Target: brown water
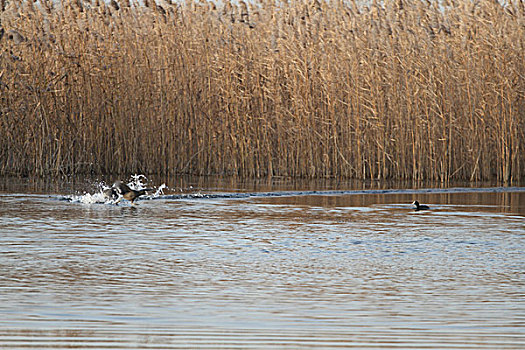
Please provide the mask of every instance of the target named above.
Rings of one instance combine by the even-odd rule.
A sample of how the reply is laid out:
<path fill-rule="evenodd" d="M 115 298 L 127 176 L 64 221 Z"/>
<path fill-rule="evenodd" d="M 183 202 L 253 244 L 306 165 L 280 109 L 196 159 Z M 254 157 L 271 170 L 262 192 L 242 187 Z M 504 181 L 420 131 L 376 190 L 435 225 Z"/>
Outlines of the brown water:
<path fill-rule="evenodd" d="M 89 195 L 75 194 L 75 187 L 95 194 L 93 181 L 42 183 L 5 179 L 0 183 L 0 349 L 65 348 L 119 349 L 124 348 L 224 348 L 231 349 L 262 348 L 373 348 L 525 349 L 525 188 L 402 190 L 373 185 L 360 186 L 356 192 L 355 184 L 242 183 L 225 181 L 167 183 L 173 189 L 131 208 L 129 202 L 85 204 Z M 413 212 L 410 203 L 415 199 L 432 207 L 430 211 Z M 216 198 L 203 198 L 201 194 L 213 194 Z M 337 189 L 328 193 L 311 191 Z M 180 197 L 180 192 L 192 194 Z"/>

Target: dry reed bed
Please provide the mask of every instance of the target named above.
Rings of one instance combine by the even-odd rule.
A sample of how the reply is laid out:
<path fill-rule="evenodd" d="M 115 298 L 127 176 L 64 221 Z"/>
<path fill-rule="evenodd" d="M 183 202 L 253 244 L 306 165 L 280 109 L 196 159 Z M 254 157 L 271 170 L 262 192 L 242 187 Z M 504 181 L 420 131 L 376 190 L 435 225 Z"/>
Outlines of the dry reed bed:
<path fill-rule="evenodd" d="M 315 2 L 295 1 L 226 4 L 217 8 L 212 3 L 187 1 L 181 4 L 145 2 L 145 7 L 134 3 L 64 1 L 61 5 L 45 0 L 42 6 L 19 0 L 2 3 L 1 23 L 4 33 L 0 43 L 0 174 L 143 173 L 170 174 L 225 174 L 247 176 L 271 175 L 313 177 L 341 176 L 351 178 L 433 180 L 522 179 L 525 175 L 525 12 L 522 0 L 509 1 L 505 8 L 493 1 L 455 1 L 439 4 L 414 0 L 379 3 L 367 7 L 341 1 Z"/>

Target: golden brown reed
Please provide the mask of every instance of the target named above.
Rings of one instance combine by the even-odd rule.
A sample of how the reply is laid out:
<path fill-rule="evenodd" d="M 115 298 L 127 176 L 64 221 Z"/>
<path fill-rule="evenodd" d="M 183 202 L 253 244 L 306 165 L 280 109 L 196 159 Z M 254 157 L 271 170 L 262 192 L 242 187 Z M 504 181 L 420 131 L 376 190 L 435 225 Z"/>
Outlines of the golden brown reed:
<path fill-rule="evenodd" d="M 416 0 L 374 2 L 369 6 L 343 1 L 226 2 L 220 5 L 205 1 L 167 2 L 109 1 L 66 1 L 59 3 L 46 0 L 39 4 L 21 0 L 7 2 L 0 18 L 4 33 L 0 43 L 0 174 L 79 174 L 84 173 L 215 174 L 249 176 L 345 177 L 366 179 L 459 180 L 517 180 L 525 177 L 525 13 L 522 0 L 507 1 L 505 7 L 492 0 L 477 1 L 427 2 Z"/>

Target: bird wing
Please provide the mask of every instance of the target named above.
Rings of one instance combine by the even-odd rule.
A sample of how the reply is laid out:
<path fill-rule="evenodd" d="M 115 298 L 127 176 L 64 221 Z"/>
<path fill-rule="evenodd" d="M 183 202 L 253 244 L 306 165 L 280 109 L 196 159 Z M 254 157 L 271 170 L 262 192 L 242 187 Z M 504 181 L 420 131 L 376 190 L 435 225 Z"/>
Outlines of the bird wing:
<path fill-rule="evenodd" d="M 131 192 L 131 189 L 127 185 L 120 181 L 118 181 L 114 183 L 113 187 L 117 188 L 120 192 L 121 195 L 123 195 L 126 193 Z"/>

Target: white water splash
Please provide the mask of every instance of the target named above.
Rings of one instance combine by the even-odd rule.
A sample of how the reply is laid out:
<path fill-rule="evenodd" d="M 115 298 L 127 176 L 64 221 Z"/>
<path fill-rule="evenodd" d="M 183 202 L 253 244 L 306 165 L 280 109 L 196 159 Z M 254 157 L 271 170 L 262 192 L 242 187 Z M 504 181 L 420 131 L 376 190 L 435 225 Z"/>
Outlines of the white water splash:
<path fill-rule="evenodd" d="M 135 174 L 133 175 L 132 175 L 128 183 L 127 184 L 130 188 L 136 190 L 140 190 L 146 188 L 147 178 L 145 175 L 139 174 Z"/>
<path fill-rule="evenodd" d="M 148 180 L 146 176 L 141 174 L 135 174 L 130 177 L 130 178 L 129 182 L 127 184 L 130 188 L 135 190 L 139 190 L 147 188 L 152 188 L 146 184 Z M 164 182 L 163 184 L 159 186 L 153 194 L 146 196 L 146 198 L 150 198 L 149 199 L 157 197 L 164 194 L 164 189 L 169 189 Z"/>
<path fill-rule="evenodd" d="M 164 189 L 169 189 L 168 186 L 164 185 L 166 184 L 164 183 L 158 187 L 156 191 L 152 196 L 153 197 L 157 197 L 164 194 Z"/>
<path fill-rule="evenodd" d="M 114 204 L 114 200 L 108 199 L 106 195 L 101 191 L 93 194 L 87 193 L 82 194 L 84 195 L 74 195 L 70 196 L 70 201 L 72 202 L 86 204 Z"/>
<path fill-rule="evenodd" d="M 85 192 L 81 195 L 72 195 L 67 198 L 72 202 L 86 204 L 105 204 L 116 205 L 118 200 L 116 199 L 108 198 L 104 191 L 112 187 L 112 185 L 108 185 L 104 182 L 97 182 L 94 184 L 97 189 L 97 191 L 93 194 Z M 148 188 L 153 186 L 147 186 L 147 176 L 140 174 L 133 174 L 130 178 L 127 184 L 131 189 L 138 190 Z M 145 197 L 149 199 L 158 197 L 164 194 L 164 190 L 169 189 L 164 183 L 155 189 L 155 193 L 154 193 Z"/>

